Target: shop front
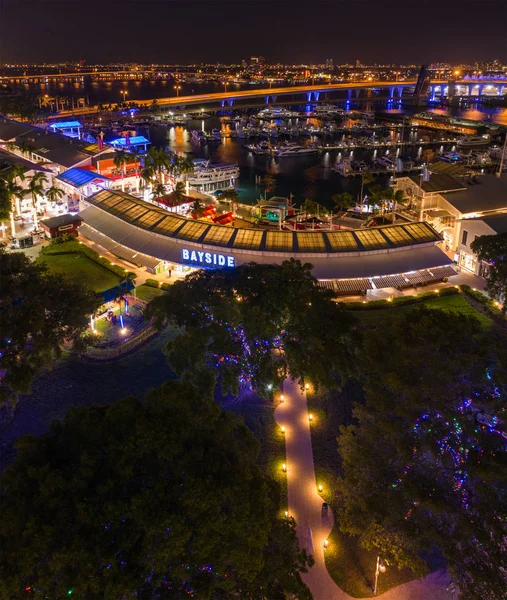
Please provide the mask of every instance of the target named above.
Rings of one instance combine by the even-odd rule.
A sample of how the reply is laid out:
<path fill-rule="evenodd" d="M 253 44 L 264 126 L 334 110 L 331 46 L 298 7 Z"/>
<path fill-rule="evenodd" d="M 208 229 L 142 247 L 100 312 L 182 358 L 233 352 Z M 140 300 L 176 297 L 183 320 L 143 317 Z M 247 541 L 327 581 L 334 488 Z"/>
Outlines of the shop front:
<path fill-rule="evenodd" d="M 459 257 L 459 265 L 464 269 L 474 274 L 478 274 L 477 270 L 478 268 L 478 262 L 477 258 L 474 254 L 461 250 Z"/>

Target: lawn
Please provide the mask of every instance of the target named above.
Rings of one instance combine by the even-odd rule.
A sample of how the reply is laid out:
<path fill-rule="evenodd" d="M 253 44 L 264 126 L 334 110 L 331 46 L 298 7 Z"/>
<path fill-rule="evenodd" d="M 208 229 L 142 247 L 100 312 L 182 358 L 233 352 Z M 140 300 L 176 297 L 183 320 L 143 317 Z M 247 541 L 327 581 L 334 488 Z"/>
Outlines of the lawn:
<path fill-rule="evenodd" d="M 308 396 L 309 411 L 313 413 L 315 424 L 312 428 L 312 442 L 317 482 L 323 485 L 323 498 L 333 507 L 336 503 L 339 492 L 339 479 L 341 468 L 337 442 L 340 426 L 352 423 L 352 409 L 354 402 L 361 401 L 363 393 L 358 383 L 347 383 L 340 392 L 336 391 Z M 335 527 L 329 538 L 329 548 L 326 554 L 326 565 L 331 576 L 344 591 L 355 597 L 371 597 L 376 560 L 376 553 L 358 547 L 357 539 L 343 534 Z M 350 310 L 350 314 L 357 318 L 360 323 L 382 325 L 389 320 L 400 318 L 418 306 L 423 306 L 458 312 L 478 318 L 485 328 L 492 325 L 492 320 L 477 311 L 468 303 L 463 295 L 440 296 L 436 295 L 418 304 L 406 305 L 390 305 L 380 308 L 360 310 Z M 379 594 L 414 578 L 409 570 L 401 571 L 389 566 L 387 571 L 379 576 Z M 432 568 L 442 568 L 442 564 L 431 564 Z"/>
<path fill-rule="evenodd" d="M 81 253 L 72 253 L 70 254 L 41 254 L 37 261 L 39 263 L 45 264 L 51 273 L 64 275 L 73 281 L 81 283 L 96 292 L 102 292 L 118 285 L 120 281 L 120 277 Z"/>
<path fill-rule="evenodd" d="M 382 307 L 373 309 L 355 310 L 350 312 L 361 322 L 380 324 L 388 320 L 396 319 L 405 315 L 408 311 L 420 306 L 451 311 L 476 317 L 484 327 L 492 326 L 493 321 L 485 315 L 476 311 L 467 301 L 464 295 L 460 294 L 445 296 L 440 296 L 435 293 L 435 297 L 431 297 L 423 301 L 416 304 L 400 305 L 393 304 L 392 306 Z"/>
<path fill-rule="evenodd" d="M 136 288 L 136 297 L 149 303 L 153 298 L 163 295 L 165 293 L 164 290 L 150 286 L 146 285 L 141 285 Z"/>

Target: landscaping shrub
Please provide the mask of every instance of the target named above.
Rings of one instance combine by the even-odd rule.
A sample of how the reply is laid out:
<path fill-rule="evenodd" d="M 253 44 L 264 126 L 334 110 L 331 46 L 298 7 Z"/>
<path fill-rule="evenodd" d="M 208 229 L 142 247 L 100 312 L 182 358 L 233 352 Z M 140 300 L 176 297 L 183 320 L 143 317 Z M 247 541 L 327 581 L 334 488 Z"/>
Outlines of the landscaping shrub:
<path fill-rule="evenodd" d="M 161 283 L 160 288 L 165 291 L 169 290 L 171 286 L 171 284 L 167 283 Z"/>
<path fill-rule="evenodd" d="M 154 279 L 148 278 L 144 283 L 144 285 L 151 287 L 158 288 L 160 287 L 158 281 Z"/>
<path fill-rule="evenodd" d="M 347 309 L 354 310 L 367 310 L 390 306 L 393 305 L 406 305 L 415 304 L 436 296 L 435 291 L 428 291 L 416 295 L 395 297 L 390 302 L 386 299 L 361 302 L 347 302 L 343 303 Z M 449 296 L 459 294 L 459 289 L 452 287 L 440 289 L 438 295 L 443 296 Z"/>
<path fill-rule="evenodd" d="M 484 306 L 490 314 L 497 317 L 506 318 L 505 315 L 500 308 L 496 305 L 494 300 L 479 291 L 474 289 L 467 285 L 462 285 L 461 288 L 462 292 L 468 295 L 473 298 Z"/>

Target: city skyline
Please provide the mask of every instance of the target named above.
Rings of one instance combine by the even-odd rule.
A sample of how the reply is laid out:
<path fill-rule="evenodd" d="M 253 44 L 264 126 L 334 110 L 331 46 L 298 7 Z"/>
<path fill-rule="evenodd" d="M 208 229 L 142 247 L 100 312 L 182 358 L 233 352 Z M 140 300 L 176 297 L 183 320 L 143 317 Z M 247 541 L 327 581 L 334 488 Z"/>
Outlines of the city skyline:
<path fill-rule="evenodd" d="M 473 18 L 478 3 L 467 0 L 458 3 L 453 0 L 420 2 L 415 0 L 409 4 L 396 0 L 349 2 L 317 0 L 308 7 L 305 3 L 282 0 L 212 0 L 206 3 L 199 0 L 164 2 L 152 0 L 138 2 L 94 1 L 89 2 L 48 0 L 43 3 L 26 0 L 21 4 L 12 0 L 4 0 L 0 5 L 0 62 L 57 62 L 83 59 L 88 62 L 233 63 L 260 53 L 268 62 L 295 63 L 320 63 L 331 57 L 335 63 L 396 63 L 413 64 L 438 62 L 465 63 L 497 59 L 507 63 L 507 4 L 501 0 L 483 0 L 480 5 L 481 20 Z M 19 44 L 20 34 L 24 42 Z"/>

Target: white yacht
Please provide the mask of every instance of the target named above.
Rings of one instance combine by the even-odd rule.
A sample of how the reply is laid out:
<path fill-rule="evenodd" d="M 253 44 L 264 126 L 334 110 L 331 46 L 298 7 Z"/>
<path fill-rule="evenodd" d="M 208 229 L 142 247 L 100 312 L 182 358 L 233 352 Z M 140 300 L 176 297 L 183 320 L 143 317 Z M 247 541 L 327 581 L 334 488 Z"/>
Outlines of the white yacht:
<path fill-rule="evenodd" d="M 318 153 L 318 149 L 310 147 L 293 144 L 282 145 L 274 149 L 274 155 L 280 158 L 282 157 L 295 156 L 302 156 L 313 155 Z"/>
<path fill-rule="evenodd" d="M 185 177 L 188 184 L 199 191 L 206 192 L 233 187 L 235 180 L 239 177 L 240 171 L 238 165 L 230 163 L 213 163 L 204 159 L 194 159 L 195 172 Z"/>
<path fill-rule="evenodd" d="M 490 140 L 489 136 L 466 136 L 457 141 L 457 145 L 461 147 L 466 147 L 483 146 L 488 145 Z"/>
<path fill-rule="evenodd" d="M 260 119 L 286 119 L 299 117 L 299 113 L 285 109 L 281 108 L 265 108 L 258 112 L 256 116 Z"/>

